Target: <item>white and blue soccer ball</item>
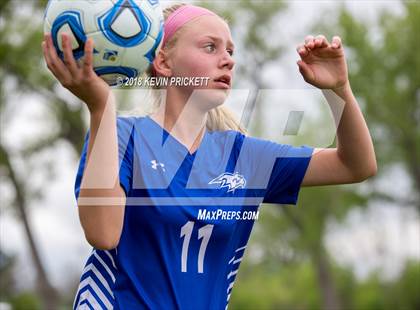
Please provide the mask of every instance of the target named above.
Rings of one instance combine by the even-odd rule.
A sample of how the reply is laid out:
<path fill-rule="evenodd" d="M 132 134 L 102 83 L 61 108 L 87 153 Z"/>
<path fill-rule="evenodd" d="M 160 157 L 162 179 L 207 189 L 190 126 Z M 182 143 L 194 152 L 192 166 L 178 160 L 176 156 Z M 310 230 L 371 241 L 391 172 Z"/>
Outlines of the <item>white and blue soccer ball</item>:
<path fill-rule="evenodd" d="M 109 84 L 114 85 L 119 81 L 129 78 L 135 78 L 148 69 L 159 49 L 163 38 L 163 17 L 162 10 L 159 0 L 50 0 L 45 11 L 44 24 L 44 33 L 51 33 L 53 42 L 59 56 L 63 57 L 61 37 L 62 32 L 68 33 L 71 38 L 73 55 L 79 63 L 83 60 L 85 43 L 88 38 L 93 38 L 94 44 L 93 64 L 95 72 Z"/>

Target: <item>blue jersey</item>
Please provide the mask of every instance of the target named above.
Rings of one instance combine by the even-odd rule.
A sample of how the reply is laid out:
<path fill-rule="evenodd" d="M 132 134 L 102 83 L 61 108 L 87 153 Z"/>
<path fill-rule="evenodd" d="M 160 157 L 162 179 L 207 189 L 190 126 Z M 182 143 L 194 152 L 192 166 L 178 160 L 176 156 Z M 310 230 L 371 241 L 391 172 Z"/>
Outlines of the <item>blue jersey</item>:
<path fill-rule="evenodd" d="M 118 117 L 117 124 L 120 168 L 119 181 L 127 196 L 123 228 L 118 247 L 109 251 L 93 249 L 83 271 L 73 308 L 116 309 L 226 309 L 229 301 L 236 276 L 261 202 L 288 204 L 296 204 L 301 183 L 309 163 L 314 148 L 306 146 L 295 147 L 246 136 L 236 131 L 206 131 L 197 152 L 190 154 L 187 148 L 149 117 Z M 75 193 L 78 198 L 82 175 L 85 164 L 89 135 L 87 135 L 76 178 Z"/>

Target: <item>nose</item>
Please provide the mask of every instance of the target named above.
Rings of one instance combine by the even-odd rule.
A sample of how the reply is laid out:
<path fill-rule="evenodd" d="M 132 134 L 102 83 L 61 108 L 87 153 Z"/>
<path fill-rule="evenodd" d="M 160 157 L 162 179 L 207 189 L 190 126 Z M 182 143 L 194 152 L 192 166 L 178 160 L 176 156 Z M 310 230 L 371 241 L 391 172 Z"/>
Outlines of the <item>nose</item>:
<path fill-rule="evenodd" d="M 235 64 L 235 60 L 233 58 L 229 53 L 228 51 L 225 51 L 223 54 L 222 58 L 220 62 L 220 66 L 223 68 L 226 67 L 230 70 L 232 70 Z"/>

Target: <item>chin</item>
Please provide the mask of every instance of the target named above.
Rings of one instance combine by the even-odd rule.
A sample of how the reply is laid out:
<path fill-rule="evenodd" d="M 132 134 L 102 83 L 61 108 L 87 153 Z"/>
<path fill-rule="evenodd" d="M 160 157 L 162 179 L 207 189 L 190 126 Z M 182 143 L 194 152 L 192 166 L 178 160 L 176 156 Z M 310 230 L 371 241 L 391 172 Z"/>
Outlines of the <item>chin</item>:
<path fill-rule="evenodd" d="M 221 105 L 225 102 L 229 94 L 229 89 L 207 89 L 203 91 L 201 90 L 196 91 L 197 95 L 196 99 L 199 99 L 200 105 L 203 109 L 207 111 L 216 108 Z"/>

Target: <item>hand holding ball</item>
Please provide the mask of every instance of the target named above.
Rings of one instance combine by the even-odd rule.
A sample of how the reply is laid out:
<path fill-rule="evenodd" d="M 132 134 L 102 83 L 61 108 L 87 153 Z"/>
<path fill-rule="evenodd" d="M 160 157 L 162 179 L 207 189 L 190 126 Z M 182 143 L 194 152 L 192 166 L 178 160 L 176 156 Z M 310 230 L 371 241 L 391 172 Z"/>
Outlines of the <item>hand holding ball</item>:
<path fill-rule="evenodd" d="M 83 61 L 85 44 L 88 38 L 92 38 L 94 43 L 93 56 L 93 68 L 97 75 L 104 79 L 110 85 L 117 85 L 117 79 L 134 78 L 148 69 L 160 47 L 163 36 L 163 20 L 162 9 L 158 0 L 50 0 L 46 8 L 44 24 L 44 33 L 51 33 L 52 41 L 59 57 L 63 59 L 62 33 L 68 34 L 74 57 L 79 64 Z"/>

